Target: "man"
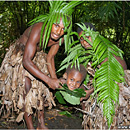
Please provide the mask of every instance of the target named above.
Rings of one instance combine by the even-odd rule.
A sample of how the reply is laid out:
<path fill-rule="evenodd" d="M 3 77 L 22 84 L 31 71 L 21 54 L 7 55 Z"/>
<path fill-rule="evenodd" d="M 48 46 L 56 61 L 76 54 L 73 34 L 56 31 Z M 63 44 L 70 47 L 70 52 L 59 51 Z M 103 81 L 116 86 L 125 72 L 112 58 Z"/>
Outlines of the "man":
<path fill-rule="evenodd" d="M 126 85 L 128 82 L 129 72 L 127 69 L 127 65 L 124 59 L 121 59 L 120 56 L 117 56 L 113 54 L 113 55 L 118 62 L 116 65 L 115 63 L 115 65 L 117 69 L 118 65 L 119 62 L 121 66 L 121 67 L 120 71 L 124 70 L 125 75 L 124 77 L 126 81 L 126 84 L 121 84 L 123 83 L 117 82 L 118 85 L 119 85 L 119 102 L 119 106 L 115 103 L 114 105 L 117 107 L 113 108 L 115 109 L 115 113 L 116 113 L 112 123 L 111 124 L 110 129 L 117 129 L 119 124 L 122 126 L 129 123 L 129 121 L 126 117 L 124 122 L 124 120 L 116 120 L 120 118 L 123 119 L 124 114 L 123 111 L 128 111 L 129 107 L 128 108 L 129 104 L 128 101 L 130 92 L 129 89 L 130 88 Z M 101 118 L 103 117 L 103 112 L 106 111 L 106 113 L 110 113 L 107 110 L 109 108 L 111 110 L 109 111 L 114 111 L 112 107 L 111 109 L 110 107 L 107 108 L 106 106 L 105 106 L 107 101 L 104 100 L 107 99 L 102 96 L 103 100 L 102 105 L 103 103 L 103 107 L 99 105 L 97 108 L 96 104 L 94 109 L 93 110 L 94 103 L 95 105 L 94 100 L 97 101 L 93 98 L 94 99 L 90 99 L 86 102 L 85 103 L 85 109 L 89 114 L 89 112 L 94 114 L 96 116 L 93 118 L 88 118 L 91 116 L 85 115 L 84 116 L 84 127 L 85 129 L 96 128 L 101 128 L 108 129 L 108 127 L 105 118 Z M 90 45 L 89 40 L 92 44 L 94 40 L 91 38 L 94 38 L 90 35 L 85 35 L 85 33 L 87 34 L 88 32 L 83 29 L 80 28 L 78 32 L 78 33 L 80 37 L 80 42 L 83 47 L 87 50 L 87 49 L 92 48 L 92 45 Z M 96 90 L 102 87 L 104 88 L 97 91 L 99 99 L 103 94 L 106 95 L 105 90 L 106 89 L 107 91 L 107 87 L 103 87 L 106 85 L 106 86 L 108 85 L 106 81 L 110 79 L 104 80 L 103 76 L 104 74 L 106 76 L 103 72 L 108 73 L 102 69 L 99 74 L 103 73 L 100 75 L 100 80 L 98 77 L 98 81 L 94 83 L 96 83 L 99 84 L 95 87 L 95 91 Z M 110 65 L 112 60 L 113 63 L 112 57 L 110 61 L 110 55 L 109 58 L 107 57 L 101 63 L 101 67 L 107 65 L 104 63 L 108 62 Z M 117 91 L 115 88 L 117 88 L 118 86 L 114 87 L 111 85 L 115 84 L 117 84 L 113 82 L 113 83 L 109 85 L 109 87 L 110 91 L 113 92 Z M 108 66 L 115 69 L 113 70 L 117 73 L 111 73 L 114 75 L 119 76 L 118 71 L 114 68 L 114 64 L 113 66 Z M 95 28 L 91 26 L 87 23 L 84 23 L 87 29 L 89 27 L 95 31 Z M 109 75 L 112 80 L 114 81 L 116 78 L 115 79 L 110 75 Z M 113 97 L 117 95 L 114 93 L 114 96 L 110 93 L 112 96 Z M 94 120 L 93 121 L 90 125 L 90 120 Z M 110 104 L 108 105 L 111 106 L 111 103 L 109 102 Z M 105 85 L 102 83 L 106 83 Z M 105 114 L 104 114 L 106 117 L 107 117 Z M 113 113 L 112 117 L 114 115 Z M 98 46 L 97 48 L 99 49 Z M 112 49 L 115 51 L 113 48 Z M 99 123 L 102 122 L 101 124 Z M 84 34 L 84 38 L 83 36 Z M 97 73 L 94 75 L 96 75 Z M 105 110 L 103 109 L 105 108 Z M 107 120 L 109 120 L 108 118 Z M 99 44 L 98 45 L 99 47 Z M 105 53 L 104 54 L 105 56 Z M 108 60 L 109 59 L 109 62 Z M 97 87 L 98 86 L 100 87 Z M 117 97 L 118 99 L 118 96 Z M 111 99 L 112 101 L 112 98 Z"/>
<path fill-rule="evenodd" d="M 114 54 L 114 56 L 121 65 L 125 71 L 127 68 L 127 66 L 125 60 L 120 58 L 119 56 L 115 56 Z M 80 41 L 82 45 L 85 49 L 92 47 L 82 36 L 80 39 Z M 87 28 L 90 27 L 90 29 L 93 29 L 93 31 L 96 31 L 95 27 L 90 23 L 84 23 L 84 24 Z M 77 31 L 80 37 L 82 35 L 83 31 L 80 27 L 79 27 Z M 91 36 L 86 36 L 87 39 L 91 42 L 92 42 L 92 40 Z M 107 58 L 101 63 L 102 64 L 107 61 Z"/>
<path fill-rule="evenodd" d="M 25 31 L 21 37 L 16 45 L 12 46 L 13 50 L 9 49 L 9 50 L 6 55 L 5 61 L 4 59 L 1 69 L 1 80 L 3 85 L 3 89 L 5 87 L 7 91 L 4 95 L 2 101 L 3 99 L 3 106 L 6 100 L 5 94 L 6 95 L 12 94 L 12 98 L 9 99 L 10 103 L 12 103 L 11 100 L 13 100 L 13 104 L 15 105 L 15 109 L 19 108 L 23 110 L 23 113 L 18 116 L 20 121 L 21 116 L 24 115 L 24 118 L 28 129 L 34 129 L 32 119 L 32 113 L 33 115 L 32 107 L 38 109 L 38 116 L 39 118 L 38 129 L 42 128 L 43 129 L 47 129 L 44 123 L 44 114 L 43 107 L 44 109 L 43 99 L 45 91 L 43 87 L 43 83 L 47 84 L 50 88 L 55 89 L 59 87 L 59 81 L 56 76 L 55 69 L 54 57 L 58 51 L 59 47 L 59 44 L 62 44 L 64 40 L 63 35 L 66 37 L 65 40 L 67 39 L 68 41 L 69 36 L 68 31 L 71 32 L 72 24 L 72 20 L 71 16 L 73 11 L 71 9 L 81 2 L 77 1 L 72 2 L 74 1 L 69 2 L 61 1 L 49 1 L 51 7 L 49 13 L 45 15 L 42 15 L 38 17 L 32 21 L 33 25 L 26 30 Z M 43 63 L 48 65 L 48 70 L 50 74 L 51 77 L 47 76 L 49 75 L 44 73 L 46 72 L 41 71 L 43 67 L 41 62 L 46 59 L 44 58 L 37 61 L 38 58 L 36 58 L 38 53 L 36 53 L 42 49 L 42 48 L 46 49 L 46 46 L 51 48 L 50 49 L 47 55 L 47 63 Z M 13 81 L 9 80 L 9 82 L 8 86 L 10 86 L 11 87 L 7 87 L 4 81 L 6 75 L 8 75 L 8 69 L 3 69 L 6 67 L 4 66 L 9 66 L 13 72 L 16 72 L 15 75 L 11 73 L 10 80 L 12 76 L 13 77 Z M 13 59 L 14 56 L 14 59 L 21 59 L 23 60 L 19 60 L 19 64 L 23 64 L 23 66 L 19 65 L 18 67 L 17 63 L 12 63 L 13 60 L 10 60 L 11 58 Z M 35 64 L 40 64 L 42 68 L 40 68 Z M 20 78 L 19 74 L 23 77 L 20 81 L 19 78 Z M 15 95 L 19 96 L 18 97 L 17 100 Z M 44 43 L 40 46 L 41 42 L 43 42 Z M 7 76 L 6 77 L 6 79 L 10 79 Z M 33 98 L 36 102 L 36 103 L 32 100 Z M 16 84 L 12 86 L 13 82 L 14 83 Z M 42 57 L 42 55 L 40 52 L 40 56 Z M 48 98 L 52 96 L 48 95 Z M 17 72 L 18 68 L 19 70 L 17 74 Z M 21 49 L 23 46 L 23 50 Z M 25 87 L 24 89 L 24 85 L 25 83 Z M 16 82 L 19 81 L 18 83 Z"/>
<path fill-rule="evenodd" d="M 51 78 L 47 76 L 42 73 L 41 72 L 35 65 L 32 61 L 33 58 L 36 52 L 37 51 L 42 49 L 43 48 L 39 48 L 40 35 L 42 26 L 44 24 L 41 22 L 36 24 L 32 26 L 30 34 L 25 34 L 28 33 L 29 33 L 29 31 L 25 31 L 25 32 L 21 38 L 20 40 L 22 44 L 22 40 L 25 39 L 24 37 L 26 37 L 25 43 L 26 44 L 24 53 L 23 58 L 23 65 L 30 73 L 46 83 L 53 89 L 57 88 L 59 85 L 59 81 L 56 76 L 55 72 L 54 57 L 58 51 L 59 47 L 59 40 L 64 34 L 64 26 L 61 18 L 60 20 L 60 24 L 53 24 L 50 36 L 47 47 L 51 47 L 48 53 L 47 58 L 48 67 L 50 74 L 52 78 Z M 63 37 L 62 39 L 62 44 L 63 42 Z"/>
<path fill-rule="evenodd" d="M 60 24 L 53 24 L 50 36 L 47 47 L 51 47 L 48 53 L 47 58 L 48 68 L 49 74 L 50 72 L 51 77 L 50 77 L 46 75 L 34 64 L 32 60 L 35 55 L 36 51 L 41 50 L 41 49 L 38 44 L 40 40 L 40 36 L 41 30 L 43 23 L 41 22 L 36 24 L 32 26 L 31 31 L 32 32 L 26 31 L 24 33 L 20 40 L 22 44 L 22 40 L 23 40 L 25 36 L 26 38 L 25 44 L 25 49 L 23 57 L 23 65 L 28 72 L 32 74 L 32 75 L 45 82 L 50 88 L 54 89 L 59 87 L 59 81 L 56 76 L 55 72 L 54 57 L 56 54 L 59 48 L 59 40 L 64 34 L 64 26 L 61 18 L 60 20 Z M 28 128 L 33 129 L 32 116 L 28 116 L 28 114 L 29 113 L 25 112 L 24 117 Z M 26 93 L 28 93 L 31 87 L 31 79 L 27 77 L 25 77 L 25 87 Z M 44 110 L 40 111 L 39 115 L 41 122 L 38 127 L 41 128 L 46 128 L 44 124 L 43 115 L 43 111 Z M 31 34 L 26 34 L 26 33 L 30 33 Z M 27 35 L 29 37 L 26 37 Z M 63 44 L 63 39 L 62 42 Z"/>

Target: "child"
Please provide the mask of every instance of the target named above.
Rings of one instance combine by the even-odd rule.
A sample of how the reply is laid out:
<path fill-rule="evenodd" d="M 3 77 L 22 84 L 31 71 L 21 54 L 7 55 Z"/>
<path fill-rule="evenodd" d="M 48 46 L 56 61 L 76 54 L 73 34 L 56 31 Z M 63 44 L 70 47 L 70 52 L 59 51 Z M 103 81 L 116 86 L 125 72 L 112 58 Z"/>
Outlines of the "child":
<path fill-rule="evenodd" d="M 64 84 L 66 83 L 69 89 L 72 90 L 79 88 L 83 88 L 84 89 L 86 93 L 86 97 L 83 97 L 79 100 L 81 101 L 88 98 L 93 92 L 94 90 L 94 88 L 90 89 L 91 90 L 86 90 L 83 84 L 82 84 L 86 76 L 87 72 L 84 66 L 80 64 L 80 71 L 76 66 L 76 69 L 74 64 L 72 68 L 71 67 L 71 63 L 68 68 L 67 68 L 65 73 L 63 74 L 63 78 L 60 78 L 61 82 Z"/>
<path fill-rule="evenodd" d="M 112 123 L 110 128 L 109 129 L 116 129 L 120 126 L 126 126 L 124 125 L 129 124 L 129 120 L 126 115 L 128 114 L 124 114 L 124 110 L 125 112 L 129 111 L 129 104 L 128 100 L 130 97 L 130 93 L 128 85 L 120 83 L 120 85 L 118 82 L 119 86 L 119 104 L 118 108 L 116 105 L 115 113 L 115 117 L 113 119 L 113 123 Z M 83 124 L 84 125 L 84 129 L 108 129 L 107 124 L 106 120 L 103 117 L 103 111 L 102 107 L 103 107 L 101 104 L 96 106 L 95 104 L 94 106 L 94 100 L 88 100 L 85 104 L 85 111 L 92 113 L 96 117 L 92 116 L 88 116 L 87 114 L 84 114 L 83 119 L 84 119 Z M 128 72 L 127 67 L 125 60 L 120 58 L 119 56 L 115 56 L 114 54 L 114 56 L 121 65 L 123 67 L 125 74 L 125 79 L 128 84 L 129 70 Z M 88 47 L 92 47 L 82 36 L 80 39 L 80 41 L 82 45 L 85 49 L 88 49 Z M 78 33 L 80 37 L 83 31 L 84 31 L 85 34 L 85 30 L 82 30 L 79 26 L 78 31 Z M 86 38 L 90 41 L 93 42 L 91 36 L 87 36 Z M 100 64 L 102 64 L 108 60 L 107 58 Z M 85 24 L 88 29 L 88 23 L 85 23 Z M 95 31 L 93 26 L 90 26 L 91 29 L 92 27 L 94 31 Z M 123 120 L 124 118 L 126 120 Z M 121 118 L 122 120 L 120 120 Z M 101 125 L 100 123 L 101 121 Z"/>
<path fill-rule="evenodd" d="M 124 59 L 122 60 L 119 56 L 115 56 L 114 54 L 114 56 L 117 60 L 122 66 L 125 71 L 127 68 L 127 67 L 126 63 Z M 85 40 L 84 39 L 82 36 L 80 39 L 80 42 L 85 49 L 89 48 L 87 47 L 93 47 Z M 90 23 L 84 23 L 87 28 L 90 27 L 90 29 L 93 29 L 93 31 L 96 31 L 95 27 Z M 81 35 L 82 34 L 84 30 L 82 30 L 79 26 L 77 31 L 79 35 L 80 37 Z M 91 36 L 87 36 L 86 38 L 90 41 L 93 42 Z M 101 63 L 102 64 L 107 61 L 107 58 Z"/>

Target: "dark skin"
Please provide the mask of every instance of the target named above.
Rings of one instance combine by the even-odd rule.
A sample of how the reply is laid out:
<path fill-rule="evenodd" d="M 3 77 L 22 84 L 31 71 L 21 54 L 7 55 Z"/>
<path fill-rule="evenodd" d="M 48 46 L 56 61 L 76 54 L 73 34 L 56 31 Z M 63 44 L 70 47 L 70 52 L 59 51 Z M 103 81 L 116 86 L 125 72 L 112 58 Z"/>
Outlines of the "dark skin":
<path fill-rule="evenodd" d="M 62 81 L 62 84 L 67 84 L 68 87 L 71 91 L 78 88 L 83 88 L 83 87 L 82 83 L 84 79 L 83 78 L 83 74 L 75 69 L 71 70 L 67 75 L 66 71 L 63 76 L 64 77 L 59 79 Z M 80 101 L 88 99 L 91 94 L 93 93 L 94 89 L 93 88 L 89 90 L 85 90 L 86 94 L 86 96 L 85 97 L 81 97 L 80 100 Z"/>
<path fill-rule="evenodd" d="M 127 68 L 127 67 L 126 63 L 124 59 L 122 60 L 119 56 L 115 56 L 114 54 L 114 56 L 117 60 L 122 66 L 125 71 Z M 80 40 L 81 43 L 84 48 L 87 49 L 88 47 L 92 47 L 88 42 L 83 39 L 83 37 L 81 37 Z M 87 36 L 86 38 L 90 41 L 92 42 L 91 36 Z M 107 61 L 107 58 L 101 63 L 102 64 Z M 80 37 L 81 35 L 83 31 L 82 30 L 79 34 Z"/>
<path fill-rule="evenodd" d="M 62 20 L 61 18 L 59 24 L 53 24 L 49 40 L 47 46 L 48 47 L 50 47 L 50 49 L 47 55 L 47 63 L 49 64 L 48 66 L 48 70 L 50 73 L 51 77 L 46 76 L 43 72 L 41 72 L 33 62 L 32 60 L 34 57 L 36 52 L 41 50 L 42 48 L 39 47 L 40 37 L 41 30 L 43 23 L 41 22 L 34 25 L 26 29 L 20 39 L 20 43 L 25 45 L 25 49 L 23 57 L 23 65 L 26 70 L 31 74 L 37 78 L 41 80 L 47 84 L 48 86 L 54 90 L 60 87 L 59 85 L 60 81 L 57 77 L 55 72 L 55 68 L 54 57 L 57 53 L 59 49 L 59 40 L 64 34 L 64 26 Z M 37 129 L 47 129 L 47 128 L 44 123 L 44 110 L 38 112 L 38 116 L 40 121 L 38 125 Z M 27 126 L 28 129 L 34 129 L 32 119 L 32 115 L 29 115 L 28 117 L 28 113 L 25 112 L 24 116 Z M 25 77 L 25 86 L 26 94 L 28 93 L 31 87 L 31 80 L 27 77 Z M 63 42 L 63 37 L 62 39 L 62 44 Z M 25 94 L 24 97 L 26 96 Z M 25 111 L 24 109 L 23 111 Z"/>
<path fill-rule="evenodd" d="M 126 63 L 124 59 L 122 60 L 119 56 L 115 56 L 114 54 L 114 56 L 121 65 L 125 71 L 127 68 L 127 67 Z M 82 38 L 84 37 L 81 37 L 80 40 L 81 43 L 84 48 L 87 49 L 88 47 L 92 47 L 87 41 Z M 86 38 L 90 41 L 92 42 L 91 36 L 87 36 Z M 100 64 L 102 64 L 108 60 L 107 58 Z M 94 88 L 90 89 L 91 93 L 93 93 L 94 89 L 92 89 Z M 81 35 L 83 31 L 82 30 L 79 34 L 80 37 Z"/>

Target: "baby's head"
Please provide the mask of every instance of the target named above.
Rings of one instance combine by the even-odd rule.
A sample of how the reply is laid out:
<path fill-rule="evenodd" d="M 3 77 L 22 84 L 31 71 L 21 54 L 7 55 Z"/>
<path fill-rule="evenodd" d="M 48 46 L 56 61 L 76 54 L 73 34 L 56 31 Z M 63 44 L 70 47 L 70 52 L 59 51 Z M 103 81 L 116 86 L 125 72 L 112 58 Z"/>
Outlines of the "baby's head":
<path fill-rule="evenodd" d="M 77 66 L 75 69 L 75 65 L 73 65 L 72 69 L 70 64 L 69 66 L 66 70 L 65 74 L 62 76 L 66 79 L 66 83 L 69 89 L 72 90 L 79 88 L 84 79 L 85 79 L 87 72 L 84 66 L 82 65 L 80 65 L 80 69 L 79 71 Z"/>

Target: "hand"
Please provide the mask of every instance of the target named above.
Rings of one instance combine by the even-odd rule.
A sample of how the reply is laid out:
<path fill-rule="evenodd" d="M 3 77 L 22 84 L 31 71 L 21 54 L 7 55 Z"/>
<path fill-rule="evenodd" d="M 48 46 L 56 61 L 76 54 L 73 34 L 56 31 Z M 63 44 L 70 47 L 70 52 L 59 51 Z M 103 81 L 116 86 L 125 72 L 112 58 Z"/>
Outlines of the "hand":
<path fill-rule="evenodd" d="M 60 83 L 61 83 L 59 79 L 54 78 L 50 78 L 49 83 L 48 82 L 49 87 L 53 89 L 54 90 L 57 88 L 61 88 Z"/>
<path fill-rule="evenodd" d="M 90 95 L 94 92 L 94 88 L 92 88 L 88 90 L 85 90 L 86 94 L 86 97 L 82 97 L 81 96 L 80 101 L 88 99 Z"/>
<path fill-rule="evenodd" d="M 66 79 L 62 78 L 59 78 L 60 81 L 62 85 L 66 83 Z"/>

